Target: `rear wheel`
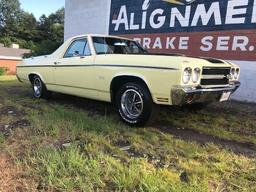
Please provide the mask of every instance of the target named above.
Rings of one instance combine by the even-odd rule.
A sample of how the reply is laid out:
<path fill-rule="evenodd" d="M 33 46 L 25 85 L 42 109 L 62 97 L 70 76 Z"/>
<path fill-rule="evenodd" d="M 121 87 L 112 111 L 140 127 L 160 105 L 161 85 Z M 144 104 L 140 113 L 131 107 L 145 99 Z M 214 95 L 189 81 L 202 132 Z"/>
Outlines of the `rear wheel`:
<path fill-rule="evenodd" d="M 153 106 L 153 102 L 150 94 L 147 88 L 144 86 L 140 84 L 134 83 L 127 83 L 120 88 L 116 96 L 116 104 L 118 112 L 122 120 L 126 123 L 130 125 L 138 126 L 139 125 L 143 125 L 150 119 L 152 112 Z"/>
<path fill-rule="evenodd" d="M 33 96 L 38 99 L 42 98 L 47 99 L 50 97 L 50 93 L 47 89 L 45 85 L 39 76 L 35 75 L 32 81 Z"/>

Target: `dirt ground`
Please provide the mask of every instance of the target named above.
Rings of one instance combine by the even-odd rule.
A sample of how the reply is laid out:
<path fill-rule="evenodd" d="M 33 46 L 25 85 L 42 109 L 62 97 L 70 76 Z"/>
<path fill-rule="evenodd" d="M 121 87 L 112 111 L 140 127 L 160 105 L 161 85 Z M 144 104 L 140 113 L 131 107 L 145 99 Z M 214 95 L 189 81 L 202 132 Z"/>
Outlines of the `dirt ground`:
<path fill-rule="evenodd" d="M 27 183 L 25 176 L 23 174 L 22 170 L 19 169 L 21 168 L 18 168 L 8 155 L 3 153 L 0 153 L 0 192 L 22 192 L 27 191 L 26 183 Z"/>

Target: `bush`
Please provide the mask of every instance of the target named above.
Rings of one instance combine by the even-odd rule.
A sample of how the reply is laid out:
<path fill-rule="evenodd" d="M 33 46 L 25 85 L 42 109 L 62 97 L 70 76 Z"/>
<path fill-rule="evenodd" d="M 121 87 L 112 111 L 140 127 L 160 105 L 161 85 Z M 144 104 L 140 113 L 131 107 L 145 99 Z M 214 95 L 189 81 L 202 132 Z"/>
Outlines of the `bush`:
<path fill-rule="evenodd" d="M 10 37 L 1 37 L 0 39 L 0 43 L 4 44 L 5 47 L 10 47 L 12 43 L 12 41 Z"/>
<path fill-rule="evenodd" d="M 23 57 L 24 58 L 29 58 L 29 57 L 45 55 L 52 54 L 56 49 L 60 47 L 63 42 L 58 42 L 54 41 L 47 39 L 49 40 L 44 40 L 39 43 L 35 43 L 31 48 L 31 53 L 24 54 Z"/>
<path fill-rule="evenodd" d="M 0 67 L 0 76 L 5 75 L 6 71 L 6 68 Z"/>

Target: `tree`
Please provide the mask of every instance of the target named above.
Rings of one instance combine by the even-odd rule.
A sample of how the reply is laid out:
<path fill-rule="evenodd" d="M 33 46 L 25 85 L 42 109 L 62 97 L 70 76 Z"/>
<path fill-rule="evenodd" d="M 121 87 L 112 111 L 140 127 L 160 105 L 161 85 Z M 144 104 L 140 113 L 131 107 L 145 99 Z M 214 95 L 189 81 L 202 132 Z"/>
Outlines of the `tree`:
<path fill-rule="evenodd" d="M 56 49 L 63 43 L 64 25 L 64 8 L 60 9 L 54 13 L 48 16 L 42 15 L 39 21 L 37 21 L 33 14 L 24 11 L 20 8 L 20 4 L 19 0 L 0 0 L 0 43 L 4 43 L 5 46 L 9 46 L 13 43 L 18 43 L 22 49 L 23 48 L 31 49 L 32 53 L 31 54 L 35 56 L 37 55 L 48 54 L 52 53 Z"/>
<path fill-rule="evenodd" d="M 18 26 L 21 15 L 21 10 L 19 0 L 0 0 L 0 35 L 6 37 L 16 37 L 18 33 Z"/>
<path fill-rule="evenodd" d="M 38 24 L 34 15 L 26 12 L 22 11 L 21 15 L 19 19 L 18 33 L 17 38 L 22 39 L 28 41 L 35 41 L 37 39 L 38 33 Z"/>
<path fill-rule="evenodd" d="M 48 18 L 52 24 L 53 23 L 64 24 L 64 18 L 65 12 L 64 8 L 60 8 L 62 9 L 57 10 L 55 13 L 51 14 Z"/>
<path fill-rule="evenodd" d="M 38 33 L 37 28 L 37 22 L 34 16 L 33 15 L 23 11 L 20 7 L 20 4 L 18 0 L 0 0 L 0 42 L 5 44 L 3 45 L 8 46 L 10 46 L 12 42 L 13 43 L 18 43 L 22 48 L 26 48 L 30 49 L 32 48 L 34 44 L 33 42 Z"/>
<path fill-rule="evenodd" d="M 64 26 L 64 8 L 61 9 L 52 14 L 47 17 L 44 15 L 43 14 L 40 18 L 39 26 L 40 36 L 42 40 L 47 39 L 53 40 L 58 42 L 63 40 Z"/>
<path fill-rule="evenodd" d="M 40 38 L 40 42 L 37 47 L 34 51 L 34 55 L 48 54 L 53 52 L 55 50 L 63 43 L 64 25 L 64 8 L 61 9 L 52 14 L 47 17 L 43 14 L 40 18 L 38 29 L 39 33 L 38 37 Z"/>

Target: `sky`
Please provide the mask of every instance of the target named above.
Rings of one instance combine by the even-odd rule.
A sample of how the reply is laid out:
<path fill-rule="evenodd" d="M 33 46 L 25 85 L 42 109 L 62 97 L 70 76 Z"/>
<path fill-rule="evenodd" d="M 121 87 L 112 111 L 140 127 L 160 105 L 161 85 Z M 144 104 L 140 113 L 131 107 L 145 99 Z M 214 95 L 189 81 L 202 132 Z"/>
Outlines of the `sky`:
<path fill-rule="evenodd" d="M 47 16 L 61 8 L 64 7 L 65 3 L 65 0 L 20 0 L 21 5 L 22 9 L 30 13 L 33 13 L 36 18 L 39 19 L 41 15 L 45 14 Z"/>

